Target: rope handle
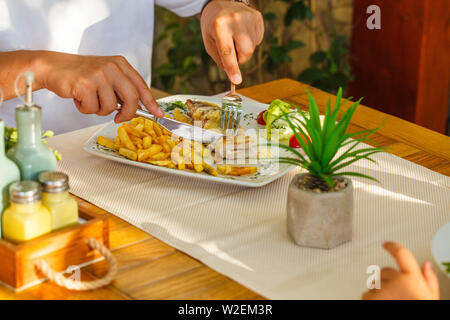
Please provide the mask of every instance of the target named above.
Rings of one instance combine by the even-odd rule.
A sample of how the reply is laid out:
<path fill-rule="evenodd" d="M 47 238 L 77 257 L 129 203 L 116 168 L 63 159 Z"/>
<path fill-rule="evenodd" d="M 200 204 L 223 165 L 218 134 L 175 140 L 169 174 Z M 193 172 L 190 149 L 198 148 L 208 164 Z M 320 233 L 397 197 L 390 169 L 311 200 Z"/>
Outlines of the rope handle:
<path fill-rule="evenodd" d="M 72 290 L 82 291 L 89 290 L 94 290 L 107 285 L 112 282 L 117 272 L 118 267 L 116 258 L 112 254 L 110 250 L 105 246 L 93 238 L 89 238 L 85 241 L 91 249 L 98 250 L 102 254 L 109 265 L 109 269 L 107 273 L 103 278 L 92 281 L 79 281 L 70 279 L 63 276 L 62 274 L 55 271 L 43 260 L 38 260 L 35 264 L 38 270 L 44 274 L 48 279 L 54 282 L 60 286 Z"/>

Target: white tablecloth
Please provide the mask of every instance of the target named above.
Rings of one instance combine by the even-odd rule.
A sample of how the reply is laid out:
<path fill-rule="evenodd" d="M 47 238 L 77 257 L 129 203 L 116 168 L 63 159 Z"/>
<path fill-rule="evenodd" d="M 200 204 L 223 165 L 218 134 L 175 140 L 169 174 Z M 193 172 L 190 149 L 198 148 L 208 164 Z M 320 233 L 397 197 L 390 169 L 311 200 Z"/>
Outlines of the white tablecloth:
<path fill-rule="evenodd" d="M 383 241 L 388 240 L 398 241 L 411 249 L 419 261 L 431 260 L 431 239 L 439 227 L 450 221 L 450 178 L 436 173 L 390 154 L 379 154 L 374 157 L 379 163 L 361 162 L 349 168 L 373 176 L 382 181 L 381 185 L 358 178 L 353 179 L 355 190 L 354 223 L 353 241 L 331 250 L 312 249 L 296 246 L 288 237 L 286 230 L 286 216 L 285 211 L 287 188 L 295 170 L 269 185 L 256 189 L 219 184 L 159 173 L 113 162 L 91 155 L 82 150 L 82 145 L 99 127 L 97 126 L 53 137 L 49 142 L 50 146 L 59 150 L 64 157 L 58 168 L 70 175 L 71 188 L 74 194 L 116 215 L 157 238 L 198 259 L 207 265 L 266 297 L 273 299 L 358 299 L 366 289 L 367 267 L 371 265 L 394 266 L 394 262 L 381 247 Z M 440 278 L 443 298 L 450 298 L 450 281 L 434 266 Z"/>

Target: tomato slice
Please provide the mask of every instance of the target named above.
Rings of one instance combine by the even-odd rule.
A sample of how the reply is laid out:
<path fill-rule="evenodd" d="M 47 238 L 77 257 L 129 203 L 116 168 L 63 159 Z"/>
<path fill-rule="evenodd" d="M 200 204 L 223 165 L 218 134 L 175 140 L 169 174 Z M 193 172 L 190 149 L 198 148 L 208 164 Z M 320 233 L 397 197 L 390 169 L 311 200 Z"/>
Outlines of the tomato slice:
<path fill-rule="evenodd" d="M 301 148 L 301 146 L 297 139 L 295 135 L 293 135 L 290 139 L 289 146 L 293 148 Z M 306 145 L 308 139 L 306 139 L 299 133 L 300 136 Z"/>
<path fill-rule="evenodd" d="M 257 123 L 261 125 L 266 125 L 266 123 L 263 116 L 264 116 L 264 113 L 268 111 L 267 110 L 263 110 L 265 111 L 260 112 L 257 117 Z"/>

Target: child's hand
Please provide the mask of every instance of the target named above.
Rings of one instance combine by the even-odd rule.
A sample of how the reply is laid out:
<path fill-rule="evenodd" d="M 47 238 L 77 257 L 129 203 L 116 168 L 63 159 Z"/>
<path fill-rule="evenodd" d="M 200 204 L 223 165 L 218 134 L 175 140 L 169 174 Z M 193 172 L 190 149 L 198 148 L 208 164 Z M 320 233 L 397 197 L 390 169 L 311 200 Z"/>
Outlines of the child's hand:
<path fill-rule="evenodd" d="M 373 289 L 366 292 L 361 298 L 365 300 L 439 300 L 439 285 L 437 277 L 433 270 L 430 262 L 425 262 L 421 269 L 416 260 L 410 251 L 404 247 L 396 243 L 391 242 L 387 242 L 382 246 L 396 259 L 400 272 L 392 268 L 386 267 L 381 270 L 381 289 Z"/>

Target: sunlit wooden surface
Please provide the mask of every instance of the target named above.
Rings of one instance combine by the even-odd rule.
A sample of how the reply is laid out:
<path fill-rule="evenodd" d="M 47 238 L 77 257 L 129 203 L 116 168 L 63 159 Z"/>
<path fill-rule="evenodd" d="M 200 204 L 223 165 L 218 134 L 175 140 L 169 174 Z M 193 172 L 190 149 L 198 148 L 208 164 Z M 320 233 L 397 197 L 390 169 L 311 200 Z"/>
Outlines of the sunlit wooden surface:
<path fill-rule="evenodd" d="M 110 240 L 111 248 L 119 263 L 119 272 L 112 285 L 92 292 L 78 292 L 66 290 L 51 283 L 44 283 L 20 293 L 14 293 L 0 285 L 0 299 L 264 299 L 262 297 L 232 280 L 214 271 L 200 262 L 154 238 L 150 235 L 79 198 L 79 205 L 96 213 L 108 216 L 110 220 Z M 450 138 L 367 107 L 360 106 L 355 114 L 350 131 L 375 128 L 385 121 L 385 124 L 373 138 L 378 144 L 388 148 L 388 152 L 450 177 Z M 305 89 L 311 90 L 323 112 L 329 96 L 334 100 L 333 96 L 295 81 L 287 79 L 272 82 L 240 90 L 241 94 L 262 102 L 268 103 L 277 97 L 301 106 L 307 106 L 307 96 Z M 100 262 L 82 269 L 82 279 L 87 280 L 103 276 L 107 268 L 106 262 Z M 167 95 L 160 91 L 154 91 L 155 99 Z"/>

